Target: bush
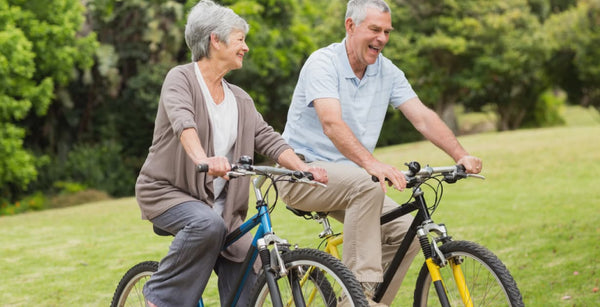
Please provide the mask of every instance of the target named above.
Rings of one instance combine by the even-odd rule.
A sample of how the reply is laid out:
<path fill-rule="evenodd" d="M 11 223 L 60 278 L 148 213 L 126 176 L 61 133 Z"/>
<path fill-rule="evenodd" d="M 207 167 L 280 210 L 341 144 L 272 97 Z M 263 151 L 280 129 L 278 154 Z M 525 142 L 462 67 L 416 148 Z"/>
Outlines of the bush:
<path fill-rule="evenodd" d="M 0 216 L 17 214 L 29 211 L 36 211 L 45 209 L 47 204 L 47 200 L 43 193 L 38 192 L 26 197 L 19 201 L 12 203 L 5 200 L 0 202 Z"/>
<path fill-rule="evenodd" d="M 50 198 L 47 207 L 51 209 L 56 208 L 61 208 L 78 205 L 101 200 L 110 199 L 110 196 L 105 192 L 93 189 L 80 190 L 82 191 L 60 193 Z"/>
<path fill-rule="evenodd" d="M 66 174 L 65 179 L 72 182 L 77 182 L 88 187 L 104 191 L 113 196 L 126 196 L 133 195 L 134 191 L 135 177 L 135 172 L 130 169 L 128 169 L 121 158 L 121 146 L 115 143 L 109 142 L 109 143 L 93 145 L 92 146 L 78 145 L 69 153 L 68 158 L 64 165 Z"/>
<path fill-rule="evenodd" d="M 122 157 L 121 145 L 111 142 L 92 145 L 77 145 L 67 154 L 66 159 L 62 160 L 55 156 L 47 159 L 51 160 L 39 168 L 38 180 L 29 186 L 29 191 L 42 191 L 47 194 L 54 195 L 62 194 L 66 192 L 73 193 L 89 189 L 93 189 L 105 192 L 111 196 L 119 197 L 133 195 L 137 169 L 131 166 L 131 162 Z"/>
<path fill-rule="evenodd" d="M 563 114 L 566 102 L 566 95 L 564 92 L 555 90 L 547 90 L 541 94 L 536 103 L 534 111 L 531 116 L 526 117 L 523 124 L 523 127 L 546 127 L 564 125 L 565 121 L 561 114 Z"/>

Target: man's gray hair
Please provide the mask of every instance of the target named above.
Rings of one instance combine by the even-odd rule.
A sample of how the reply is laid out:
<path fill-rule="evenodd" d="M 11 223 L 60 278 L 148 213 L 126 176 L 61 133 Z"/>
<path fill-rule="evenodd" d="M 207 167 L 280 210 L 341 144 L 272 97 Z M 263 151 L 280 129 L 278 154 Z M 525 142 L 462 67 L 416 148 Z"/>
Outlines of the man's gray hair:
<path fill-rule="evenodd" d="M 366 17 L 367 12 L 367 8 L 372 8 L 377 9 L 381 12 L 389 12 L 391 15 L 391 10 L 387 3 L 383 0 L 350 0 L 347 5 L 347 9 L 345 19 L 351 18 L 356 25 L 360 25 Z"/>
<path fill-rule="evenodd" d="M 248 23 L 229 8 L 221 6 L 210 0 L 202 0 L 195 5 L 191 10 L 188 16 L 185 28 L 185 41 L 192 54 L 192 61 L 195 62 L 203 58 L 209 58 L 210 36 L 214 33 L 219 40 L 229 44 L 228 39 L 233 30 L 243 31 L 247 35 L 249 28 Z"/>

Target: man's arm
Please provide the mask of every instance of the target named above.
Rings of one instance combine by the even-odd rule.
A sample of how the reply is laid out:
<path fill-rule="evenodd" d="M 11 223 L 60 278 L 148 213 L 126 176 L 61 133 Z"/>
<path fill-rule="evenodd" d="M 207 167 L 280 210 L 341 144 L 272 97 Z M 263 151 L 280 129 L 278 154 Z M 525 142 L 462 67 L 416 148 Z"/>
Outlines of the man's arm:
<path fill-rule="evenodd" d="M 435 145 L 453 158 L 456 163 L 464 165 L 468 173 L 478 173 L 481 171 L 482 163 L 480 159 L 470 155 L 461 145 L 454 134 L 435 112 L 423 104 L 420 99 L 415 97 L 400 105 L 398 108 L 420 133 Z"/>
<path fill-rule="evenodd" d="M 315 167 L 311 167 L 302 161 L 295 153 L 292 149 L 287 149 L 281 153 L 277 160 L 277 163 L 284 167 L 288 169 L 301 171 L 306 172 L 310 172 L 314 175 L 314 180 L 322 183 L 327 184 L 328 180 L 327 174 L 325 169 Z"/>
<path fill-rule="evenodd" d="M 385 178 L 389 179 L 396 189 L 403 190 L 406 185 L 406 181 L 404 175 L 394 167 L 380 162 L 361 144 L 349 127 L 342 119 L 342 112 L 340 103 L 337 99 L 331 98 L 324 98 L 313 101 L 313 105 L 322 125 L 325 134 L 342 154 L 347 158 L 366 170 L 370 174 L 378 177 L 383 190 L 386 191 L 385 182 Z"/>

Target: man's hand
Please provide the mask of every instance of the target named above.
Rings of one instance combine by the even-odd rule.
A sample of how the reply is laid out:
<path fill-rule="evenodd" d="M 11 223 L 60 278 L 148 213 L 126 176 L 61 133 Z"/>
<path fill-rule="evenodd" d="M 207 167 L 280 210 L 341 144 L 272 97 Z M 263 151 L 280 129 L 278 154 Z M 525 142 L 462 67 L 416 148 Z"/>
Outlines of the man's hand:
<path fill-rule="evenodd" d="M 316 167 L 309 167 L 307 171 L 313 174 L 313 179 L 318 182 L 325 184 L 329 183 L 328 182 L 328 178 L 326 170 L 324 168 Z"/>
<path fill-rule="evenodd" d="M 384 192 L 387 192 L 386 183 L 386 177 L 389 181 L 389 185 L 400 191 L 404 190 L 406 186 L 406 179 L 403 173 L 394 167 L 390 165 L 382 163 L 378 161 L 374 161 L 364 166 L 367 172 L 372 175 L 378 178 L 380 184 Z"/>
<path fill-rule="evenodd" d="M 481 172 L 482 168 L 482 161 L 480 158 L 473 156 L 467 155 L 460 158 L 457 162 L 457 164 L 463 165 L 465 168 L 467 173 L 477 174 Z"/>

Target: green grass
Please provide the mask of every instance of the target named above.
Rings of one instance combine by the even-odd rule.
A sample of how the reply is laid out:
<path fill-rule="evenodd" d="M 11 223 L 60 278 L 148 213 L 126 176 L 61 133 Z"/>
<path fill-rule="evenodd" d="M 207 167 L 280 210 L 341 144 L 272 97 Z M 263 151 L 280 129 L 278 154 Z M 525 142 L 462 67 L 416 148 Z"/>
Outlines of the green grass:
<path fill-rule="evenodd" d="M 455 238 L 475 241 L 488 247 L 502 259 L 514 276 L 528 306 L 600 306 L 600 293 L 592 290 L 600 286 L 600 138 L 600 127 L 596 118 L 581 126 L 582 121 L 574 121 L 566 127 L 479 134 L 459 138 L 464 146 L 484 160 L 485 181 L 470 179 L 446 186 L 442 204 L 434 216 L 435 221 L 445 223 Z M 142 221 L 134 198 L 125 198 L 0 218 L 0 306 L 107 306 L 118 281 L 129 267 L 142 260 L 159 259 L 166 253 L 170 239 L 154 235 L 148 222 Z M 398 165 L 411 160 L 433 165 L 447 165 L 453 162 L 426 141 L 408 144 L 378 149 L 375 154 L 384 161 Z M 280 203 L 272 219 L 278 235 L 304 247 L 317 245 L 320 225 L 292 216 Z M 414 274 L 420 264 L 414 263 L 394 306 L 410 306 L 414 284 Z M 216 291 L 212 283 L 204 297 L 209 306 L 217 305 Z M 400 202 L 407 197 L 407 193 L 391 192 L 391 196 Z"/>

